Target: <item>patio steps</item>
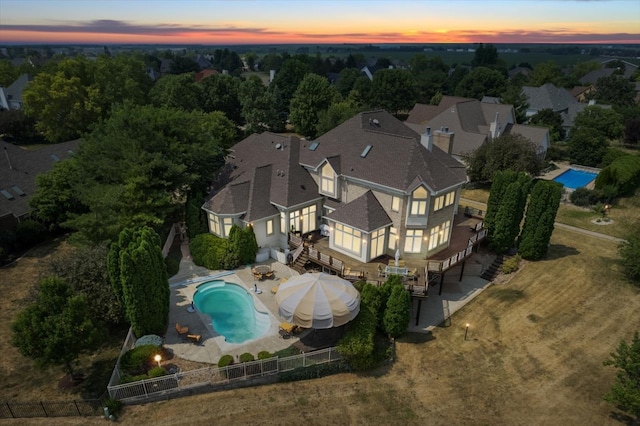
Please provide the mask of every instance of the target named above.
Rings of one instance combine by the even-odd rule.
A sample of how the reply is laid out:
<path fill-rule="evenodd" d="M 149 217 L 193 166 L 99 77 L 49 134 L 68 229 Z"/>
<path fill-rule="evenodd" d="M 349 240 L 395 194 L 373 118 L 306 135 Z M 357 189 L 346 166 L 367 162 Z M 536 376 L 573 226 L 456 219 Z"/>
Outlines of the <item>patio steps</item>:
<path fill-rule="evenodd" d="M 307 250 L 306 249 L 301 252 L 301 253 L 294 263 L 290 267 L 295 270 L 299 273 L 301 274 L 305 272 L 305 265 L 309 259 L 308 258 Z"/>
<path fill-rule="evenodd" d="M 493 281 L 501 271 L 503 262 L 513 256 L 503 255 L 498 255 L 487 269 L 480 277 L 488 281 Z"/>

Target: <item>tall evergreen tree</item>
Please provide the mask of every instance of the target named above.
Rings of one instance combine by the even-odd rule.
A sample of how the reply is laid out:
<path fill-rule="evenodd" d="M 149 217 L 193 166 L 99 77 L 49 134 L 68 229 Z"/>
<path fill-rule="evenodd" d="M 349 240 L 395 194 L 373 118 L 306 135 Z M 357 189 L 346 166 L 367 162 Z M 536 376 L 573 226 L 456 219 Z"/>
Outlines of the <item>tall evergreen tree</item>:
<path fill-rule="evenodd" d="M 554 227 L 555 217 L 560 203 L 562 192 L 562 186 L 552 181 L 539 180 L 533 187 L 527 209 L 526 216 L 519 242 L 518 252 L 524 258 L 532 260 L 537 260 L 541 259 L 546 255 L 549 243 Z"/>
<path fill-rule="evenodd" d="M 495 217 L 489 237 L 490 246 L 499 254 L 504 253 L 513 247 L 515 241 L 520 231 L 520 226 L 523 216 L 530 185 L 530 179 L 525 173 L 518 173 L 514 181 L 507 185 L 503 198 L 495 215 Z"/>
<path fill-rule="evenodd" d="M 398 337 L 406 333 L 411 317 L 411 295 L 406 291 L 402 285 L 393 287 L 384 313 L 383 323 L 384 329 L 387 334 L 393 337 Z"/>
<path fill-rule="evenodd" d="M 124 302 L 126 316 L 135 334 L 139 337 L 146 334 L 165 334 L 169 311 L 170 293 L 167 274 L 162 255 L 159 236 L 149 226 L 135 230 L 126 229 L 121 232 L 118 242 L 113 244 L 108 257 L 108 264 L 111 282 L 114 287 L 114 291 Z M 118 278 L 111 274 L 119 274 Z"/>

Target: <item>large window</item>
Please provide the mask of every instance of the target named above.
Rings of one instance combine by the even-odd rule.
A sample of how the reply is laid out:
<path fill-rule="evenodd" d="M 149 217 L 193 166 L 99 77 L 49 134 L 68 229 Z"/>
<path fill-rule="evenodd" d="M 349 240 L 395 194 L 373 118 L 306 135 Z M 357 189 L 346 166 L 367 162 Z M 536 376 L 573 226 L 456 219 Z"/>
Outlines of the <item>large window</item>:
<path fill-rule="evenodd" d="M 391 205 L 391 210 L 396 212 L 400 211 L 400 198 L 395 196 L 392 196 Z"/>
<path fill-rule="evenodd" d="M 449 235 L 450 231 L 451 223 L 450 221 L 447 221 L 440 226 L 439 239 L 439 244 L 443 244 L 448 242 L 449 240 Z"/>
<path fill-rule="evenodd" d="M 306 233 L 316 229 L 316 205 L 311 205 L 300 210 L 294 211 L 289 213 L 289 221 L 290 227 L 295 231 L 299 231 L 303 233 Z"/>
<path fill-rule="evenodd" d="M 224 237 L 225 237 L 229 236 L 231 228 L 233 225 L 233 219 L 231 218 L 225 218 L 223 219 L 224 233 Z"/>
<path fill-rule="evenodd" d="M 396 250 L 397 249 L 398 239 L 398 233 L 396 228 L 392 227 L 389 228 L 389 233 L 388 248 L 392 250 Z"/>
<path fill-rule="evenodd" d="M 335 174 L 332 168 L 329 163 L 325 163 L 321 170 L 320 181 L 321 183 L 320 188 L 320 192 L 326 195 L 334 197 L 336 196 L 335 179 Z"/>
<path fill-rule="evenodd" d="M 286 223 L 286 216 L 284 212 L 280 212 L 280 233 L 282 234 L 286 234 L 287 230 Z"/>
<path fill-rule="evenodd" d="M 453 204 L 455 200 L 455 191 L 454 191 L 447 193 L 445 196 L 445 206 L 449 206 Z"/>
<path fill-rule="evenodd" d="M 410 214 L 413 216 L 418 216 L 422 215 L 422 216 L 426 214 L 427 196 L 427 192 L 425 188 L 421 186 L 415 189 L 412 194 L 411 207 Z"/>
<path fill-rule="evenodd" d="M 438 240 L 439 226 L 430 229 L 428 246 L 428 250 L 432 250 L 436 248 L 438 245 Z"/>
<path fill-rule="evenodd" d="M 443 208 L 444 206 L 444 196 L 439 196 L 434 199 L 434 211 L 437 211 Z"/>
<path fill-rule="evenodd" d="M 406 235 L 404 248 L 404 252 L 409 253 L 418 253 L 421 251 L 421 247 L 423 235 L 423 230 L 415 229 L 410 229 L 406 231 Z"/>
<path fill-rule="evenodd" d="M 211 214 L 209 214 L 210 231 L 214 233 L 216 235 L 221 237 L 223 236 L 221 232 L 220 221 L 217 215 Z"/>
<path fill-rule="evenodd" d="M 266 235 L 268 236 L 273 235 L 274 231 L 274 221 L 273 219 L 269 219 L 266 223 Z"/>
<path fill-rule="evenodd" d="M 362 240 L 362 232 L 351 227 L 336 223 L 334 233 L 334 244 L 335 246 L 355 254 L 359 256 L 361 254 Z"/>
<path fill-rule="evenodd" d="M 377 257 L 383 254 L 384 252 L 385 229 L 383 228 L 372 233 L 371 235 L 370 258 L 372 259 Z"/>

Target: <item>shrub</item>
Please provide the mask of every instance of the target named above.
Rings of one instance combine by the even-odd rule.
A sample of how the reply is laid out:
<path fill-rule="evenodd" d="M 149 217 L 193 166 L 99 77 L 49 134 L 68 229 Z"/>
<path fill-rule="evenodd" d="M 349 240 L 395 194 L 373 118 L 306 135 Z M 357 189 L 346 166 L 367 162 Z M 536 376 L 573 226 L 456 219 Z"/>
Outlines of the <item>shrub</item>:
<path fill-rule="evenodd" d="M 241 362 L 250 362 L 255 360 L 255 358 L 253 355 L 253 354 L 247 352 L 240 355 L 239 358 Z"/>
<path fill-rule="evenodd" d="M 164 368 L 160 366 L 155 366 L 157 367 L 154 367 L 148 371 L 148 377 L 151 378 L 159 377 L 163 376 L 167 374 L 165 369 Z"/>
<path fill-rule="evenodd" d="M 205 234 L 201 234 L 192 239 L 190 243 L 190 249 L 193 261 L 196 265 L 205 267 L 212 270 L 220 270 L 223 266 L 223 260 L 227 252 L 228 244 L 227 240 L 218 237 L 209 233 Z"/>
<path fill-rule="evenodd" d="M 362 302 L 359 314 L 352 322 L 348 332 L 339 342 L 337 348 L 338 352 L 342 355 L 352 368 L 356 370 L 365 370 L 373 367 L 376 363 L 375 352 L 375 343 L 374 339 L 376 330 L 376 315 L 371 308 Z"/>
<path fill-rule="evenodd" d="M 123 405 L 123 403 L 119 400 L 113 398 L 109 398 L 104 401 L 104 407 L 108 408 L 111 415 L 116 416 L 121 412 Z"/>
<path fill-rule="evenodd" d="M 121 359 L 120 365 L 122 370 L 125 374 L 132 375 L 146 373 L 149 369 L 151 363 L 156 355 L 161 353 L 161 349 L 153 345 L 142 345 L 126 352 Z"/>
<path fill-rule="evenodd" d="M 570 196 L 570 199 L 573 204 L 577 206 L 586 207 L 594 205 L 600 202 L 609 202 L 613 198 L 616 191 L 615 187 L 608 185 L 600 189 L 592 190 L 585 188 L 579 188 L 572 192 Z"/>
<path fill-rule="evenodd" d="M 601 189 L 607 186 L 614 186 L 618 195 L 628 195 L 633 193 L 640 185 L 640 156 L 625 155 L 614 160 L 600 172 L 595 181 L 595 185 L 596 189 Z"/>
<path fill-rule="evenodd" d="M 170 257 L 166 257 L 164 260 L 168 276 L 172 276 L 176 275 L 179 271 L 179 264 L 180 262 L 174 258 Z"/>
<path fill-rule="evenodd" d="M 268 351 L 260 351 L 258 354 L 258 358 L 259 360 L 268 359 L 272 357 L 272 354 Z"/>
<path fill-rule="evenodd" d="M 521 259 L 520 255 L 515 255 L 514 257 L 510 258 L 505 261 L 504 262 L 502 266 L 502 272 L 506 274 L 510 274 L 518 270 L 520 261 Z"/>
<path fill-rule="evenodd" d="M 139 375 L 126 375 L 122 376 L 120 384 L 125 384 L 143 380 L 148 379 L 148 378 L 147 374 L 141 374 Z"/>
<path fill-rule="evenodd" d="M 398 337 L 403 335 L 406 333 L 411 317 L 411 295 L 405 290 L 403 286 L 395 286 L 388 300 L 383 319 L 383 327 L 386 333 L 393 337 Z"/>
<path fill-rule="evenodd" d="M 232 355 L 223 355 L 218 362 L 218 367 L 225 367 L 233 364 L 234 363 L 234 359 Z"/>

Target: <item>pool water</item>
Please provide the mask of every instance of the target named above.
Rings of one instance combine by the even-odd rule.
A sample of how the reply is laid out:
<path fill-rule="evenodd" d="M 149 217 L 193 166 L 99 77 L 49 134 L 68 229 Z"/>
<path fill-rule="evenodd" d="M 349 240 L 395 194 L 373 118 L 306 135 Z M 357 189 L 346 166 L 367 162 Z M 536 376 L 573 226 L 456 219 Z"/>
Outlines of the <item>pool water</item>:
<path fill-rule="evenodd" d="M 241 343 L 261 336 L 268 330 L 270 323 L 268 314 L 256 311 L 252 295 L 244 287 L 223 281 L 216 280 L 200 284 L 197 288 L 193 298 L 193 302 L 199 311 L 207 314 L 211 318 L 213 327 L 217 333 L 224 336 L 226 341 L 230 343 Z"/>
<path fill-rule="evenodd" d="M 591 182 L 597 177 L 597 173 L 582 171 L 580 170 L 570 169 L 553 179 L 553 181 L 561 183 L 565 187 L 571 189 L 575 189 L 583 187 L 587 185 Z"/>

